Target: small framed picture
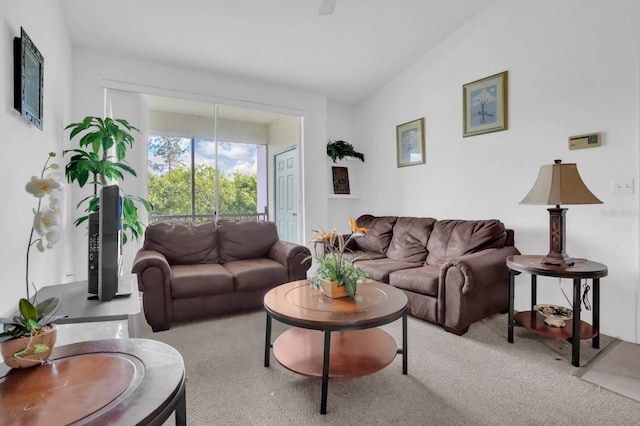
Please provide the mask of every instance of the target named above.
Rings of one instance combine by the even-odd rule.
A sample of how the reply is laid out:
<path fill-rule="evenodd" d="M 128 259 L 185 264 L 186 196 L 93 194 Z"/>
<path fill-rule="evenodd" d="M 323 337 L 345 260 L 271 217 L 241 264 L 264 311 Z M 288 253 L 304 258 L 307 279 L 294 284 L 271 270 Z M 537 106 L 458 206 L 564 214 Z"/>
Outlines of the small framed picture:
<path fill-rule="evenodd" d="M 463 135 L 464 137 L 499 131 L 508 129 L 508 71 L 503 72 L 463 85 Z"/>
<path fill-rule="evenodd" d="M 350 194 L 349 178 L 348 173 L 348 167 L 336 167 L 332 167 L 333 182 L 334 190 L 334 194 Z"/>
<path fill-rule="evenodd" d="M 397 166 L 400 167 L 425 163 L 425 150 L 424 127 L 424 117 L 416 120 L 396 126 L 397 146 Z"/>

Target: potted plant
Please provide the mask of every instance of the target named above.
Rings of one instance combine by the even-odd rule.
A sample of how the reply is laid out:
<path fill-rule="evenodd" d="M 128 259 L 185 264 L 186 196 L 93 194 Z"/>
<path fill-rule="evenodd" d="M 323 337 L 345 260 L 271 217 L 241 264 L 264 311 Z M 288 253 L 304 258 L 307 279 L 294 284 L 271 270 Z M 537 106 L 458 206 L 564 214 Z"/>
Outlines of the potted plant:
<path fill-rule="evenodd" d="M 1 351 L 5 364 L 13 368 L 24 368 L 42 364 L 49 358 L 55 344 L 57 333 L 55 326 L 52 322 L 62 317 L 56 315 L 61 305 L 60 298 L 52 297 L 34 305 L 28 299 L 22 298 L 19 302 L 19 314 L 10 319 L 6 318 L 0 318 L 0 322 L 3 326 L 0 336 Z"/>
<path fill-rule="evenodd" d="M 102 118 L 87 116 L 82 122 L 69 124 L 65 129 L 72 129 L 68 139 L 72 140 L 76 136 L 84 132 L 79 142 L 80 148 L 67 150 L 63 154 L 72 153 L 71 157 L 65 168 L 65 175 L 69 183 L 76 181 L 82 189 L 87 183 L 93 184 L 93 194 L 80 201 L 78 207 L 86 202 L 85 214 L 73 223 L 78 226 L 88 219 L 88 214 L 99 210 L 98 185 L 105 186 L 109 180 L 124 180 L 124 172 L 137 177 L 135 170 L 128 165 L 125 160 L 127 149 L 133 147 L 134 138 L 130 131 L 140 131 L 123 119 Z M 139 219 L 136 203 L 143 205 L 148 212 L 152 209 L 151 204 L 144 198 L 132 195 L 123 195 L 122 213 L 123 245 L 127 243 L 127 233 L 137 240 L 144 232 L 143 224 Z"/>
<path fill-rule="evenodd" d="M 351 144 L 341 140 L 339 140 L 334 142 L 330 141 L 327 144 L 327 154 L 333 161 L 335 163 L 337 159 L 342 159 L 346 157 L 350 157 L 354 158 L 359 159 L 364 163 L 364 154 L 357 152 Z"/>
<path fill-rule="evenodd" d="M 321 244 L 322 248 L 318 254 L 306 257 L 304 261 L 308 261 L 314 258 L 318 263 L 318 267 L 310 282 L 313 288 L 319 288 L 327 296 L 334 298 L 349 296 L 355 297 L 358 284 L 362 282 L 367 278 L 367 274 L 355 267 L 354 262 L 366 255 L 359 253 L 352 253 L 347 257 L 344 253 L 351 250 L 347 248 L 350 241 L 364 236 L 368 229 L 358 227 L 355 220 L 350 217 L 350 226 L 351 232 L 347 237 L 334 231 L 326 233 L 321 227 L 319 234 L 311 242 Z"/>
<path fill-rule="evenodd" d="M 49 323 L 59 318 L 55 316 L 60 306 L 60 300 L 56 298 L 50 298 L 35 306 L 30 301 L 29 289 L 30 287 L 29 276 L 30 256 L 31 248 L 35 247 L 41 252 L 48 248 L 52 248 L 58 240 L 61 221 L 61 209 L 59 176 L 55 173 L 59 165 L 49 162 L 57 155 L 50 151 L 39 176 L 32 176 L 25 186 L 25 191 L 38 199 L 37 208 L 33 209 L 34 216 L 30 231 L 26 254 L 25 280 L 26 286 L 26 298 L 20 299 L 18 309 L 19 314 L 10 319 L 0 317 L 0 349 L 5 363 L 12 368 L 22 368 L 41 364 L 48 359 L 55 343 L 57 333 L 54 325 Z"/>

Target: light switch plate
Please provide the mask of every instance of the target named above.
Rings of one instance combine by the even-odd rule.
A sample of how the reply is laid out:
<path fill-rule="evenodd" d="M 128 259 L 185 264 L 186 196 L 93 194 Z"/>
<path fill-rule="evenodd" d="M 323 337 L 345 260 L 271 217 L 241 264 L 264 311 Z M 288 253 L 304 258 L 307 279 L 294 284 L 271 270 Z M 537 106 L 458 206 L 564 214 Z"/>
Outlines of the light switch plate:
<path fill-rule="evenodd" d="M 634 182 L 633 178 L 629 177 L 630 178 L 614 178 L 612 181 L 612 194 L 630 194 L 634 192 Z"/>
<path fill-rule="evenodd" d="M 569 148 L 570 150 L 586 148 L 601 146 L 601 133 L 592 133 L 588 134 L 569 137 Z"/>

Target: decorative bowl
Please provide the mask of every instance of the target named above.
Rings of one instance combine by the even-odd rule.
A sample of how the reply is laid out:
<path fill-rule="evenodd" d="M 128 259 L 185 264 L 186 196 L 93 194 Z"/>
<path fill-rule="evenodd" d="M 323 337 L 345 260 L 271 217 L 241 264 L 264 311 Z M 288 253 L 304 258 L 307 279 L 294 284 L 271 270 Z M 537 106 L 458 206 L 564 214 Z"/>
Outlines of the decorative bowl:
<path fill-rule="evenodd" d="M 572 309 L 557 305 L 549 304 L 539 304 L 534 306 L 534 309 L 545 317 L 544 321 L 548 326 L 555 327 L 565 327 L 566 323 L 564 321 L 572 319 L 573 315 Z"/>

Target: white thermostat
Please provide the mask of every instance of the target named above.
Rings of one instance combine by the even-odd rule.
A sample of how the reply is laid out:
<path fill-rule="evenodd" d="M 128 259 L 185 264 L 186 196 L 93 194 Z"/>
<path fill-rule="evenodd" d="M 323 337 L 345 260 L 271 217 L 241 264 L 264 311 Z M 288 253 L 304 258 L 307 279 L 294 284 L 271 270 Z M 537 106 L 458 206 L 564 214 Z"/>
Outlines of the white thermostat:
<path fill-rule="evenodd" d="M 569 148 L 570 150 L 586 148 L 601 146 L 601 133 L 591 133 L 593 134 L 588 134 L 569 137 Z"/>

